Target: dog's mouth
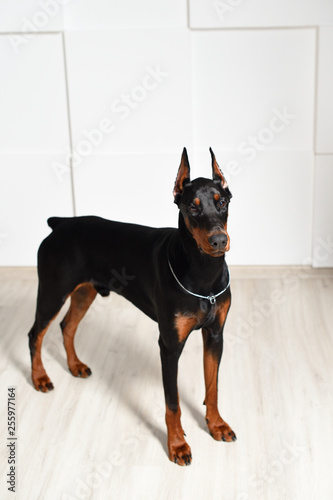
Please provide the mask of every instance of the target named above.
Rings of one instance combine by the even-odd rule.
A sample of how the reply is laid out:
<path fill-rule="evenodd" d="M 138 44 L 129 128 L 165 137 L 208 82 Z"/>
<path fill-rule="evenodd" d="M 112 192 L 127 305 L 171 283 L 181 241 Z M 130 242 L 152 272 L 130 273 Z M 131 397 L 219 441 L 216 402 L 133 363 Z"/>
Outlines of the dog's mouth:
<path fill-rule="evenodd" d="M 224 250 L 222 250 L 209 252 L 209 255 L 213 257 L 220 257 L 224 255 L 228 250 L 226 249 Z"/>
<path fill-rule="evenodd" d="M 224 255 L 228 250 L 226 248 L 225 250 L 215 251 L 211 252 L 210 255 L 214 257 L 220 257 Z"/>
<path fill-rule="evenodd" d="M 198 247 L 200 252 L 203 254 L 209 255 L 213 257 L 220 257 L 224 255 L 227 251 L 229 251 L 230 246 L 228 243 L 227 247 L 222 250 L 215 250 L 217 251 L 211 250 L 205 250 L 200 246 Z"/>

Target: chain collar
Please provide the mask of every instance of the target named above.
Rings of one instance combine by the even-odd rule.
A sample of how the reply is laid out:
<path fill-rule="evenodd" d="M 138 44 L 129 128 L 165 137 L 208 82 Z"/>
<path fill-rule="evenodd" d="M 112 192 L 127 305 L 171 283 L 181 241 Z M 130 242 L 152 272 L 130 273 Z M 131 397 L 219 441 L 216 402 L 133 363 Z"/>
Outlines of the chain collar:
<path fill-rule="evenodd" d="M 168 257 L 168 261 L 169 267 L 176 281 L 183 290 L 187 293 L 198 298 L 209 300 L 210 304 L 212 304 L 212 305 L 216 303 L 216 298 L 221 295 L 227 290 L 230 285 L 230 274 L 228 269 L 228 283 L 226 287 L 221 291 L 218 293 L 214 295 L 205 296 L 191 292 L 184 287 L 178 279 L 171 265 L 169 258 Z"/>

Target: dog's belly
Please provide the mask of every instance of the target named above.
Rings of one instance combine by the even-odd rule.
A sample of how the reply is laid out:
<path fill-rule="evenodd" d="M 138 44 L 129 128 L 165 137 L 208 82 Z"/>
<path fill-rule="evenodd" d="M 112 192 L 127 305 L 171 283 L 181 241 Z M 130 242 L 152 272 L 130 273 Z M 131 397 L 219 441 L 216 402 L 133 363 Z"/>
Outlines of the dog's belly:
<path fill-rule="evenodd" d="M 115 268 L 111 270 L 111 275 L 109 270 L 102 276 L 93 273 L 90 281 L 94 286 L 97 292 L 103 297 L 108 296 L 111 292 L 115 292 L 128 300 L 154 321 L 157 321 L 155 302 L 151 286 L 147 286 L 147 283 L 142 283 L 139 276 L 136 274 L 129 274 L 126 270 L 126 266 L 122 267 L 120 274 Z"/>

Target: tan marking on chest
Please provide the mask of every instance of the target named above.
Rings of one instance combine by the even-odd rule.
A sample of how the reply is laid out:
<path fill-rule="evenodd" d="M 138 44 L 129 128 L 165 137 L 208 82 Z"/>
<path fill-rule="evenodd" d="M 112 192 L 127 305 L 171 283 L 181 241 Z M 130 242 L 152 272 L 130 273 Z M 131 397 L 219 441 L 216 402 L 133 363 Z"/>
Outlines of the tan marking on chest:
<path fill-rule="evenodd" d="M 201 322 L 202 318 L 202 314 L 194 315 L 185 315 L 181 313 L 177 313 L 175 317 L 175 327 L 177 331 L 178 335 L 179 342 L 184 342 L 193 329 Z"/>
<path fill-rule="evenodd" d="M 217 316 L 220 324 L 222 327 L 225 322 L 231 303 L 231 299 L 229 296 L 228 299 L 219 306 L 217 312 Z"/>

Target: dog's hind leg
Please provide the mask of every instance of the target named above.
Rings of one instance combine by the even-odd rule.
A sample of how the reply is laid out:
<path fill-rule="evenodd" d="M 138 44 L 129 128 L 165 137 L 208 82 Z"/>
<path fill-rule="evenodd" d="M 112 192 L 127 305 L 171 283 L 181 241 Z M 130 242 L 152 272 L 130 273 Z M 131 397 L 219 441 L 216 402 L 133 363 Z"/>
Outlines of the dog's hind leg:
<path fill-rule="evenodd" d="M 39 287 L 37 300 L 36 319 L 28 335 L 32 367 L 32 381 L 36 390 L 43 392 L 47 392 L 53 389 L 53 385 L 45 370 L 42 361 L 41 354 L 42 342 L 50 324 L 60 310 L 66 299 L 66 296 L 62 297 L 55 297 L 54 291 L 49 294 L 41 291 L 41 287 Z"/>
<path fill-rule="evenodd" d="M 68 366 L 73 376 L 85 378 L 92 374 L 90 368 L 79 360 L 75 351 L 74 342 L 74 337 L 79 323 L 85 314 L 95 298 L 97 293 L 92 284 L 88 283 L 83 283 L 76 288 L 71 295 L 71 305 L 66 315 L 60 325 L 63 333 L 64 345 L 66 350 Z"/>

